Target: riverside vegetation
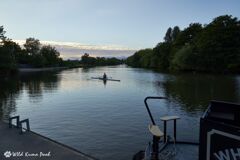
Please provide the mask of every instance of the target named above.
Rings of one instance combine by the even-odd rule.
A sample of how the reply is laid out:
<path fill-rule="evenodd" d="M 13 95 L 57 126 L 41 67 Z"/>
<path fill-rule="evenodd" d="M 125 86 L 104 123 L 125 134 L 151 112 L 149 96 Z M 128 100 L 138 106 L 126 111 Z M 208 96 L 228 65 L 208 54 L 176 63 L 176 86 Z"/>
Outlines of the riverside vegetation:
<path fill-rule="evenodd" d="M 25 43 L 21 49 L 20 45 L 5 36 L 6 31 L 4 30 L 3 26 L 0 26 L 0 73 L 2 74 L 11 73 L 17 71 L 17 67 L 39 68 L 46 67 L 68 67 L 68 68 L 84 66 L 88 66 L 111 65 L 116 65 L 121 64 L 124 62 L 116 58 L 92 57 L 86 53 L 82 56 L 82 60 L 64 60 L 60 57 L 60 53 L 58 52 L 56 48 L 50 45 L 42 45 L 38 39 L 32 38 L 27 38 Z"/>
<path fill-rule="evenodd" d="M 164 42 L 160 42 L 152 49 L 143 49 L 138 51 L 133 55 L 127 58 L 126 63 L 131 66 L 136 67 L 152 68 L 156 68 L 161 70 L 174 71 L 215 72 L 222 73 L 231 72 L 240 73 L 240 22 L 237 18 L 230 15 L 224 15 L 218 17 L 214 19 L 211 23 L 203 25 L 199 23 L 192 23 L 186 28 L 182 30 L 177 26 L 173 28 L 168 28 L 164 38 Z"/>
<path fill-rule="evenodd" d="M 112 57 L 113 58 L 97 57 L 91 57 L 89 54 L 85 53 L 81 58 L 81 59 L 80 63 L 85 66 L 101 66 L 112 65 L 116 65 L 123 64 L 124 62 L 124 60 Z"/>
<path fill-rule="evenodd" d="M 57 51 L 55 47 L 48 45 L 41 45 L 39 40 L 34 38 L 27 38 L 23 48 L 20 47 L 20 45 L 8 38 L 4 36 L 5 32 L 3 26 L 0 26 L 0 72 L 6 74 L 4 73 L 8 73 L 16 71 L 19 66 L 31 67 L 31 68 L 52 67 L 59 67 L 64 65 L 63 59 L 59 57 L 61 54 Z"/>

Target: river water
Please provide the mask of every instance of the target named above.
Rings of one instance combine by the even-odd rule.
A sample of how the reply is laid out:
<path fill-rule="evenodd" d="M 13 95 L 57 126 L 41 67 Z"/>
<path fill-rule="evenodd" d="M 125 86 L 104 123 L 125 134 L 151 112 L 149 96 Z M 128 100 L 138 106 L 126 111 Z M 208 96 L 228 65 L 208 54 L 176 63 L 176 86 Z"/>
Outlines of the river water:
<path fill-rule="evenodd" d="M 145 69 L 133 68 L 123 65 L 112 67 L 98 67 L 86 69 L 82 68 L 59 71 L 30 73 L 22 73 L 10 78 L 1 78 L 0 83 L 0 119 L 6 120 L 9 116 L 20 115 L 21 119 L 26 118 L 30 118 L 30 125 L 32 130 L 55 140 L 59 141 L 95 157 L 106 160 L 126 160 L 131 159 L 133 154 L 140 150 L 143 150 L 151 139 L 147 126 L 151 123 L 144 105 L 144 98 L 148 96 L 163 96 L 168 98 L 168 100 L 155 100 L 150 102 L 150 107 L 154 117 L 161 129 L 163 126 L 160 117 L 167 115 L 177 115 L 182 118 L 177 122 L 177 135 L 179 140 L 198 141 L 199 133 L 199 119 L 208 105 L 209 101 L 213 99 L 218 100 L 236 102 L 240 102 L 240 76 L 234 75 L 219 75 L 186 73 L 176 74 L 163 73 Z M 121 80 L 120 82 L 108 81 L 104 83 L 100 80 L 91 79 L 91 77 L 102 75 L 105 71 L 108 76 Z M 169 133 L 172 134 L 172 129 L 169 124 Z"/>

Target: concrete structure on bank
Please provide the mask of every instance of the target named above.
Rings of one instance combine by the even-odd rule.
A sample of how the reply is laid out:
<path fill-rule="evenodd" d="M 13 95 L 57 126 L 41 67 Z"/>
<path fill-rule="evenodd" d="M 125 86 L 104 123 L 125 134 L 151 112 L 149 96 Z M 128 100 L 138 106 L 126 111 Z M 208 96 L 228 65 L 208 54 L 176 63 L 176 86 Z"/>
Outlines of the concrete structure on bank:
<path fill-rule="evenodd" d="M 96 158 L 90 156 L 70 147 L 43 136 L 31 131 L 25 132 L 27 133 L 20 134 L 20 129 L 19 129 L 15 127 L 9 128 L 9 124 L 2 122 L 0 122 L 0 159 L 2 160 L 6 159 L 9 160 L 14 159 L 18 160 L 22 159 L 31 160 L 41 159 L 48 160 L 96 160 Z"/>

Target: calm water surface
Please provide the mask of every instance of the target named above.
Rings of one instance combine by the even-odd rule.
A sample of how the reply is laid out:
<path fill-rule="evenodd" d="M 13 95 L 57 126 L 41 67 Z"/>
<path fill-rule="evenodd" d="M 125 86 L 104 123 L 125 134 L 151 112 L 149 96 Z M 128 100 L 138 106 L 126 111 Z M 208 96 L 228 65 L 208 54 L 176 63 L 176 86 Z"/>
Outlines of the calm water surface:
<path fill-rule="evenodd" d="M 235 102 L 240 102 L 240 76 L 228 75 L 186 74 L 170 74 L 160 73 L 145 69 L 129 68 L 123 65 L 115 67 L 100 67 L 85 69 L 80 68 L 68 70 L 51 72 L 29 73 L 21 74 L 8 79 L 1 77 L 0 84 L 0 119 L 6 119 L 10 116 L 19 115 L 23 118 L 29 118 L 32 130 L 78 149 L 83 152 L 105 160 L 126 160 L 131 159 L 133 154 L 139 150 L 144 148 L 151 139 L 151 135 L 148 132 L 147 126 L 150 122 L 143 101 L 146 96 L 164 96 L 169 98 L 169 100 L 155 100 L 150 103 L 151 108 L 155 118 L 160 126 L 163 127 L 159 117 L 166 115 L 178 115 L 182 118 L 178 122 L 178 139 L 193 141 L 198 141 L 199 127 L 199 119 L 211 99 L 223 100 Z M 115 82 L 109 81 L 105 84 L 99 80 L 92 80 L 91 77 L 103 74 L 105 72 L 115 79 L 120 79 L 122 82 Z"/>

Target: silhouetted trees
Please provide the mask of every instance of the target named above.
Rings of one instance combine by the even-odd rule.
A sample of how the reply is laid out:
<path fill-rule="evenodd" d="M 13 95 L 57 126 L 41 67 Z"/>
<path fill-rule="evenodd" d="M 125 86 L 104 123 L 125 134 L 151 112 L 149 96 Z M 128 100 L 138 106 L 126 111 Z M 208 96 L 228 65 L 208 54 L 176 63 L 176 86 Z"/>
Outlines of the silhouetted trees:
<path fill-rule="evenodd" d="M 57 67 L 61 66 L 71 68 L 75 67 L 79 67 L 83 65 L 87 66 L 108 65 L 115 65 L 122 64 L 124 60 L 120 60 L 116 58 L 92 57 L 87 53 L 83 55 L 81 61 L 77 60 L 68 60 L 64 61 L 60 58 L 60 54 L 55 47 L 48 45 L 42 45 L 39 40 L 32 37 L 26 39 L 26 42 L 21 47 L 10 39 L 5 36 L 6 31 L 5 31 L 3 26 L 0 26 L 0 74 L 11 73 L 12 71 L 16 71 L 18 67 L 25 67 L 29 68 L 38 67 L 36 68 L 43 67 Z"/>
<path fill-rule="evenodd" d="M 127 59 L 126 63 L 131 66 L 138 67 L 159 68 L 165 70 L 176 70 L 193 71 L 216 72 L 240 72 L 240 21 L 235 17 L 228 15 L 224 15 L 216 18 L 210 23 L 204 26 L 199 23 L 192 23 L 186 28 L 181 31 L 177 25 L 173 28 L 168 28 L 164 38 L 164 42 L 158 43 L 153 49 L 151 53 L 147 50 L 142 50 L 138 51 Z"/>
<path fill-rule="evenodd" d="M 16 69 L 16 60 L 15 55 L 17 54 L 18 50 L 19 49 L 17 44 L 9 40 L 4 41 L 6 40 L 4 40 L 2 43 L 1 47 L 0 45 L 0 69 L 5 71 L 10 70 L 11 70 L 11 71 Z"/>
<path fill-rule="evenodd" d="M 24 43 L 24 48 L 21 55 L 18 60 L 20 61 L 17 61 L 21 64 L 28 64 L 34 67 L 45 67 L 60 66 L 62 63 L 62 59 L 58 56 L 60 56 L 60 54 L 56 49 L 55 47 L 48 45 L 41 45 L 39 40 L 34 38 L 27 38 L 25 44 Z"/>
<path fill-rule="evenodd" d="M 123 60 L 118 59 L 116 58 L 112 58 L 98 57 L 94 58 L 96 57 L 92 57 L 87 53 L 85 53 L 81 58 L 81 59 L 80 63 L 85 66 L 97 66 L 112 65 L 118 65 L 123 63 Z"/>
<path fill-rule="evenodd" d="M 0 26 L 0 37 L 1 43 L 6 37 L 3 35 L 5 34 L 4 27 L 2 26 Z"/>
<path fill-rule="evenodd" d="M 41 47 L 40 54 L 43 58 L 44 56 L 44 60 L 45 66 L 53 66 L 57 64 L 60 64 L 62 60 L 63 59 L 59 58 L 60 54 L 56 49 L 56 48 L 49 45 L 45 45 Z"/>
<path fill-rule="evenodd" d="M 6 37 L 5 36 L 5 32 L 6 33 L 3 27 L 4 26 L 0 26 L 0 73 L 6 73 L 14 71 L 17 69 L 18 65 L 24 64 L 25 66 L 34 67 L 47 67 L 58 66 L 63 65 L 62 59 L 58 56 L 61 54 L 53 47 L 49 45 L 45 46 L 41 46 L 40 42 L 38 39 L 32 38 L 27 38 L 23 48 L 21 48 L 18 44 L 14 42 L 10 39 Z"/>
<path fill-rule="evenodd" d="M 21 48 L 15 43 L 5 37 L 5 33 L 3 26 L 0 26 L 0 74 L 2 73 L 6 73 L 17 70 L 16 69 L 16 60 L 15 56 L 19 50 L 20 49 L 21 51 Z"/>
<path fill-rule="evenodd" d="M 34 55 L 40 54 L 39 53 L 40 49 L 40 45 L 41 45 L 39 40 L 34 38 L 30 38 L 32 37 L 28 38 L 27 38 L 25 43 L 24 45 L 25 49 L 28 54 L 33 56 Z"/>
<path fill-rule="evenodd" d="M 172 28 L 171 27 L 169 28 L 168 29 L 166 33 L 164 38 L 165 42 L 171 42 L 172 40 L 172 35 L 171 37 L 172 33 Z"/>

